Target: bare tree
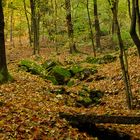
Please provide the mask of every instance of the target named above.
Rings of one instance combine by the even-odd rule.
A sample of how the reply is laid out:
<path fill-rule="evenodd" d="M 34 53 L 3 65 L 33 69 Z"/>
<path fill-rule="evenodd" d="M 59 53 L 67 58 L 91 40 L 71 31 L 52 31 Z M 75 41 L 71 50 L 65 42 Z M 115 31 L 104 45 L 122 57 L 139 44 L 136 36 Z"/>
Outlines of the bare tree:
<path fill-rule="evenodd" d="M 95 39 L 96 37 L 96 48 L 100 48 L 101 50 L 100 36 L 100 28 L 98 14 L 98 9 L 97 0 L 93 0 L 94 4 L 93 2 L 94 10 L 94 16 L 95 22 L 94 20 L 95 26 L 95 30 L 96 34 Z"/>
<path fill-rule="evenodd" d="M 25 15 L 27 22 L 28 30 L 29 38 L 30 48 L 32 46 L 32 42 L 31 29 L 30 23 L 27 11 L 26 4 L 25 0 L 23 0 L 24 9 L 25 13 Z"/>
<path fill-rule="evenodd" d="M 39 0 L 38 1 L 36 0 L 30 0 L 31 14 L 31 33 L 33 37 L 33 45 L 34 49 L 33 54 L 34 54 L 38 53 L 39 55 L 39 27 L 40 19 L 40 15 L 38 9 L 39 11 Z"/>
<path fill-rule="evenodd" d="M 124 80 L 124 82 L 126 93 L 127 104 L 129 109 L 132 109 L 132 93 L 130 84 L 130 80 L 128 71 L 128 67 L 127 58 L 125 53 L 123 41 L 121 35 L 120 28 L 118 20 L 116 8 L 114 9 L 113 9 L 116 2 L 116 0 L 113 1 L 109 0 L 108 0 L 109 4 L 110 4 L 112 13 L 114 18 L 114 22 L 116 26 L 116 29 L 118 40 L 119 45 L 120 49 L 120 60 L 121 68 Z"/>
<path fill-rule="evenodd" d="M 131 11 L 131 6 L 130 8 L 131 5 L 130 0 L 127 0 L 128 6 L 128 11 L 130 19 L 132 18 Z"/>
<path fill-rule="evenodd" d="M 14 9 L 13 2 L 11 2 L 9 3 L 10 13 L 10 40 L 11 46 L 15 47 L 14 46 L 13 33 L 13 28 L 14 22 L 13 18 L 14 20 L 13 16 L 14 18 Z"/>
<path fill-rule="evenodd" d="M 92 43 L 93 52 L 95 57 L 96 57 L 96 51 L 94 43 L 93 36 L 92 23 L 89 9 L 89 0 L 87 0 L 86 6 L 87 10 L 88 18 L 89 24 L 90 36 Z"/>
<path fill-rule="evenodd" d="M 140 40 L 138 36 L 136 31 L 136 27 L 137 13 L 137 5 L 136 5 L 138 2 L 138 0 L 132 0 L 132 17 L 131 21 L 130 34 L 137 48 L 139 56 L 140 58 Z"/>
<path fill-rule="evenodd" d="M 6 57 L 5 46 L 4 31 L 4 18 L 2 4 L 2 0 L 0 0 L 0 83 L 2 83 L 8 81 L 8 71 L 6 61 Z"/>
<path fill-rule="evenodd" d="M 67 26 L 68 30 L 68 37 L 69 41 L 70 53 L 74 53 L 77 52 L 76 46 L 74 40 L 74 33 L 72 20 L 71 13 L 71 1 L 69 0 L 65 0 L 66 15 Z"/>

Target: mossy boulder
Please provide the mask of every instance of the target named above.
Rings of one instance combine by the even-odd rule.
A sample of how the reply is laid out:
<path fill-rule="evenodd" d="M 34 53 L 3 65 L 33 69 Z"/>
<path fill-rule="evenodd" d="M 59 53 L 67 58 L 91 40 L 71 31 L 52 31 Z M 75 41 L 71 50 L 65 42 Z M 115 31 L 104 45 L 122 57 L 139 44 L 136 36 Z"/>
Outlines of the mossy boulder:
<path fill-rule="evenodd" d="M 97 104 L 98 102 L 99 104 L 101 100 L 100 100 L 103 96 L 104 95 L 102 91 L 94 89 L 91 89 L 89 92 L 89 96 L 92 100 L 93 102 Z"/>
<path fill-rule="evenodd" d="M 75 80 L 71 78 L 67 83 L 68 88 L 69 87 L 71 87 L 75 84 Z"/>
<path fill-rule="evenodd" d="M 46 60 L 43 64 L 42 62 L 42 67 L 48 71 L 49 71 L 58 64 L 57 63 L 57 62 L 54 61 L 50 59 L 48 60 Z"/>
<path fill-rule="evenodd" d="M 78 65 L 73 65 L 70 67 L 70 71 L 73 76 L 78 73 L 79 73 L 84 69 Z"/>
<path fill-rule="evenodd" d="M 99 71 L 95 68 L 84 68 L 82 72 L 81 71 L 80 75 L 81 73 L 80 80 L 84 80 L 88 78 L 89 76 L 94 74 L 98 72 Z"/>
<path fill-rule="evenodd" d="M 87 97 L 82 97 L 77 101 L 76 106 L 79 107 L 84 106 L 85 107 L 89 107 L 93 102 L 91 98 Z"/>
<path fill-rule="evenodd" d="M 96 67 L 85 67 L 87 68 L 77 65 L 73 65 L 75 66 L 71 66 L 70 71 L 72 76 L 81 80 L 84 80 L 88 78 L 89 76 L 98 72 Z"/>
<path fill-rule="evenodd" d="M 116 61 L 117 57 L 112 55 L 106 55 L 101 58 L 104 60 L 104 63 L 110 63 Z"/>
<path fill-rule="evenodd" d="M 51 81 L 54 85 L 58 85 L 59 84 L 55 77 L 56 76 L 49 75 L 45 77 L 47 78 L 46 79 Z"/>
<path fill-rule="evenodd" d="M 117 59 L 117 57 L 112 55 L 105 55 L 102 57 L 95 57 L 97 58 L 93 57 L 88 57 L 86 58 L 86 62 L 93 64 L 105 64 L 113 62 Z"/>
<path fill-rule="evenodd" d="M 86 62 L 93 64 L 98 64 L 99 62 L 99 58 L 94 57 L 90 57 L 90 56 L 86 58 Z"/>
<path fill-rule="evenodd" d="M 81 107 L 81 106 L 88 107 L 95 104 L 99 104 L 101 101 L 102 96 L 103 98 L 103 92 L 99 91 L 101 90 L 92 89 L 90 90 L 86 88 L 83 88 L 83 90 L 79 92 L 79 98 L 76 102 L 76 106 Z"/>
<path fill-rule="evenodd" d="M 1 84 L 5 83 L 9 81 L 10 82 L 14 81 L 13 77 L 11 76 L 7 70 L 8 69 L 2 69 L 0 72 L 0 84 Z"/>
<path fill-rule="evenodd" d="M 71 75 L 70 71 L 65 68 L 64 68 L 61 66 L 56 66 L 52 69 L 51 74 L 53 76 L 54 76 L 59 85 L 63 85 L 67 84 L 67 83 L 70 79 Z"/>
<path fill-rule="evenodd" d="M 29 72 L 36 75 L 45 76 L 46 74 L 46 70 L 40 65 L 33 61 L 29 60 L 21 60 L 19 64 L 20 69 L 22 69 L 26 71 L 27 72 Z"/>
<path fill-rule="evenodd" d="M 89 67 L 78 65 L 73 65 L 66 68 L 58 62 L 58 63 L 52 60 L 46 60 L 44 63 L 40 64 L 37 63 L 33 61 L 29 60 L 22 60 L 19 64 L 19 68 L 27 72 L 41 76 L 42 78 L 50 80 L 54 85 L 65 85 L 70 86 L 74 85 L 74 81 L 78 79 L 79 80 L 84 80 L 88 78 L 91 75 L 98 72 L 96 67 Z"/>

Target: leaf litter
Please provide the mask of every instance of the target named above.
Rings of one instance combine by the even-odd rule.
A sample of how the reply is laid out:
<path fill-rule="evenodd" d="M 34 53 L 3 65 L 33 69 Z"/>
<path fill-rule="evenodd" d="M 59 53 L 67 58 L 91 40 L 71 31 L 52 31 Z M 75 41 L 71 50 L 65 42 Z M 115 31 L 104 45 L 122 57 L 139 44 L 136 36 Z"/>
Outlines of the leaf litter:
<path fill-rule="evenodd" d="M 140 106 L 137 101 L 140 101 L 140 69 L 138 61 L 136 56 L 130 55 L 129 58 L 129 68 L 133 94 L 135 98 L 135 110 L 128 110 L 126 105 L 125 94 L 120 68 L 119 62 L 118 60 L 114 62 L 107 64 L 103 64 L 99 67 L 98 71 L 98 75 L 101 75 L 107 78 L 96 81 L 89 82 L 83 81 L 76 85 L 72 87 L 65 87 L 70 94 L 69 95 L 61 94 L 61 96 L 54 93 L 50 93 L 50 89 L 55 89 L 56 87 L 50 81 L 46 81 L 39 77 L 23 71 L 18 71 L 18 63 L 21 59 L 25 58 L 29 58 L 35 61 L 36 57 L 31 55 L 32 51 L 30 48 L 22 48 L 16 48 L 8 50 L 8 65 L 9 71 L 14 78 L 14 82 L 0 85 L 0 100 L 1 104 L 0 109 L 0 139 L 7 140 L 11 139 L 15 139 L 48 140 L 58 140 L 64 139 L 68 140 L 75 139 L 88 140 L 97 139 L 90 136 L 86 132 L 81 132 L 76 128 L 74 128 L 68 124 L 68 122 L 64 119 L 59 119 L 59 112 L 75 113 L 86 114 L 96 114 L 101 115 L 105 114 L 114 115 L 119 115 L 140 116 Z M 94 88 L 102 90 L 106 93 L 102 100 L 102 103 L 98 105 L 92 106 L 88 108 L 80 107 L 76 107 L 73 105 L 73 101 L 75 98 L 75 94 L 82 89 L 85 85 L 90 89 Z M 41 53 L 41 57 L 39 63 L 46 59 L 54 59 L 58 60 L 63 63 L 70 61 L 76 63 L 76 59 L 80 62 L 84 60 L 87 56 L 75 55 L 70 55 L 66 52 L 60 55 L 55 57 L 50 55 L 51 53 L 46 49 L 45 54 L 43 49 Z M 104 127 L 115 129 L 119 131 L 125 132 L 131 135 L 140 138 L 140 125 L 125 125 L 105 124 Z M 66 104 L 65 100 L 70 101 L 69 105 Z"/>

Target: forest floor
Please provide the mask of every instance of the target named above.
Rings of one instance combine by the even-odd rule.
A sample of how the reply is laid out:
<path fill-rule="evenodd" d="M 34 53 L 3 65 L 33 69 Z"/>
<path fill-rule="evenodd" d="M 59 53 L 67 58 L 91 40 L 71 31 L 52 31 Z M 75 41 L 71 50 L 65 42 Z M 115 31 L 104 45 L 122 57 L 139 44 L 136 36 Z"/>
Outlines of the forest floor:
<path fill-rule="evenodd" d="M 136 55 L 136 49 L 132 48 L 129 49 L 128 54 L 129 69 L 132 88 L 133 95 L 134 109 L 130 110 L 127 108 L 125 92 L 122 78 L 122 74 L 120 69 L 119 58 L 117 61 L 107 64 L 102 64 L 98 67 L 98 71 L 97 75 L 102 76 L 107 78 L 96 81 L 89 82 L 83 81 L 75 86 L 67 88 L 70 93 L 69 97 L 63 93 L 60 97 L 54 93 L 49 93 L 47 89 L 51 89 L 58 88 L 50 82 L 41 78 L 41 77 L 19 70 L 18 65 L 20 60 L 29 58 L 33 60 L 38 59 L 32 55 L 32 49 L 28 47 L 19 47 L 7 47 L 7 56 L 8 68 L 10 73 L 13 77 L 15 81 L 0 85 L 0 140 L 19 140 L 23 139 L 38 140 L 93 140 L 98 138 L 93 137 L 89 135 L 85 132 L 80 132 L 77 128 L 73 128 L 66 120 L 59 117 L 59 112 L 65 112 L 73 114 L 94 114 L 103 115 L 107 114 L 111 115 L 132 116 L 140 116 L 140 61 Z M 98 105 L 87 107 L 89 108 L 81 107 L 77 107 L 72 104 L 71 98 L 74 98 L 74 93 L 80 90 L 83 86 L 87 86 L 89 88 L 95 88 L 100 90 L 106 93 L 102 99 L 102 103 Z M 47 59 L 53 59 L 58 60 L 63 63 L 65 60 L 80 61 L 86 58 L 87 56 L 92 54 L 81 54 L 70 55 L 67 49 L 63 52 L 58 55 L 54 54 L 54 49 L 50 48 L 41 48 L 41 57 L 40 61 Z M 132 125 L 102 124 L 100 125 L 106 128 L 116 130 L 120 132 L 124 132 L 132 136 L 133 139 L 140 138 L 140 125 Z M 90 48 L 86 47 L 88 48 L 83 48 L 83 51 L 91 52 Z M 69 102 L 66 105 L 66 101 Z"/>

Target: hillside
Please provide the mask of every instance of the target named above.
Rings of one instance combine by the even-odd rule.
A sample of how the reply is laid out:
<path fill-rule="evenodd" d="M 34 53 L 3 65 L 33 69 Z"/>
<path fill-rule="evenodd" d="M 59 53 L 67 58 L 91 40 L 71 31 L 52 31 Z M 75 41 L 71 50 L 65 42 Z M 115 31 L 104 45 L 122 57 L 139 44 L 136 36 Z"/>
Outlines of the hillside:
<path fill-rule="evenodd" d="M 57 55 L 52 48 L 42 48 L 41 52 L 41 56 L 32 56 L 32 49 L 25 47 L 14 47 L 16 48 L 7 47 L 7 57 L 9 72 L 13 77 L 15 81 L 4 84 L 0 86 L 0 139 L 6 140 L 11 139 L 23 139 L 46 140 L 44 139 L 53 140 L 58 140 L 64 139 L 68 140 L 72 139 L 77 140 L 75 139 L 88 140 L 97 139 L 97 137 L 93 137 L 89 135 L 85 132 L 80 132 L 77 128 L 73 128 L 66 120 L 59 117 L 59 112 L 64 112 L 74 114 L 88 114 L 109 115 L 132 116 L 140 116 L 140 61 L 137 56 L 135 48 L 130 48 L 128 52 L 128 57 L 130 76 L 132 86 L 134 110 L 128 110 L 126 103 L 126 99 L 122 76 L 118 57 L 118 53 L 112 53 L 117 56 L 117 60 L 111 63 L 103 64 L 98 64 L 96 65 L 98 72 L 92 75 L 92 74 L 86 79 L 81 81 L 77 80 L 74 85 L 70 86 L 60 85 L 53 85 L 49 80 L 45 80 L 37 75 L 32 74 L 19 69 L 19 64 L 22 59 L 29 59 L 35 61 L 40 64 L 44 61 L 49 59 L 56 60 L 60 62 L 65 66 L 70 61 L 77 63 L 81 62 L 87 58 L 87 56 L 92 56 L 92 52 L 90 55 L 88 50 L 83 49 L 83 51 L 87 51 L 89 54 L 77 54 L 71 55 L 67 52 L 66 48 L 64 52 Z M 86 88 L 87 90 L 94 89 L 101 91 L 104 95 L 101 100 L 98 104 L 92 104 L 87 107 L 81 105 L 77 106 L 75 102 L 79 97 L 78 94 Z M 101 124 L 100 127 L 102 127 L 120 132 L 123 132 L 133 137 L 133 139 L 140 138 L 140 125 L 128 125 L 106 124 Z M 91 64 L 84 62 L 82 67 L 87 67 Z M 66 91 L 59 94 L 57 91 L 62 88 Z"/>

